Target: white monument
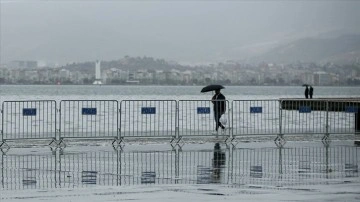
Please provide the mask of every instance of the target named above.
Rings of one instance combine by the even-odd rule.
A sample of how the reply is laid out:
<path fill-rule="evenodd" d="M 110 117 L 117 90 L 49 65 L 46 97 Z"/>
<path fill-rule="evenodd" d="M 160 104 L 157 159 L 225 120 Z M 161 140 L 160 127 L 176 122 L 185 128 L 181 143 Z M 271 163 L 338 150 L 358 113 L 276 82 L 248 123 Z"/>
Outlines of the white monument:
<path fill-rule="evenodd" d="M 101 72 L 100 61 L 96 61 L 95 70 L 95 81 L 92 83 L 95 85 L 100 85 L 102 84 L 101 77 Z"/>

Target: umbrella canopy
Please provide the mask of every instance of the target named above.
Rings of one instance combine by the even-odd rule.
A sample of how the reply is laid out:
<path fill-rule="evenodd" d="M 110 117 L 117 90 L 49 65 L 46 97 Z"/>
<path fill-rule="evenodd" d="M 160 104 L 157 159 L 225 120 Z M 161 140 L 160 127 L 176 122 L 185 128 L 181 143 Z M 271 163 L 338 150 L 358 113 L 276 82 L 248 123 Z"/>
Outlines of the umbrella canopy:
<path fill-rule="evenodd" d="M 209 85 L 204 87 L 201 91 L 202 92 L 206 92 L 222 89 L 226 88 L 225 87 L 221 85 L 217 85 L 213 84 L 214 85 Z"/>
<path fill-rule="evenodd" d="M 305 87 L 310 86 L 309 84 L 302 84 L 304 85 L 301 85 Z"/>

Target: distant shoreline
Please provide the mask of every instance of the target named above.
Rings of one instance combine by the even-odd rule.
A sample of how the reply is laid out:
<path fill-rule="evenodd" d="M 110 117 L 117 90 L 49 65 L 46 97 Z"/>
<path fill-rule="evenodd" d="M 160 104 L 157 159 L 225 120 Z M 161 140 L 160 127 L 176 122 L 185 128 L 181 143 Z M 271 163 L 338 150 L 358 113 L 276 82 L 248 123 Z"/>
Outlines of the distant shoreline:
<path fill-rule="evenodd" d="M 152 84 L 132 83 L 127 83 L 125 84 L 99 84 L 101 85 L 93 84 L 0 84 L 0 86 L 30 86 L 28 85 L 37 86 L 204 86 L 209 84 L 186 85 L 166 84 Z M 240 85 L 223 84 L 221 85 L 228 86 L 247 86 L 272 87 L 270 86 L 279 87 L 293 87 L 300 86 L 301 88 L 301 85 L 246 85 L 248 84 Z M 313 85 L 311 86 L 322 87 L 359 87 L 360 85 Z"/>

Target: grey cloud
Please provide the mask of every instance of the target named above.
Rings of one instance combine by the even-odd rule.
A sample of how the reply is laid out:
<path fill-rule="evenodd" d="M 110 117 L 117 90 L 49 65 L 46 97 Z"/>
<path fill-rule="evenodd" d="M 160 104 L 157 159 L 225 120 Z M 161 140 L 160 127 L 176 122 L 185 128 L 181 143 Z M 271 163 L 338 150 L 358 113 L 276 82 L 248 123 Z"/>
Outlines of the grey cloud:
<path fill-rule="evenodd" d="M 19 59 L 46 60 L 59 62 L 80 61 L 102 59 L 118 59 L 125 55 L 140 56 L 144 55 L 168 59 L 183 62 L 210 62 L 225 59 L 241 59 L 261 44 L 265 45 L 312 35 L 319 34 L 335 30 L 341 30 L 345 32 L 359 32 L 360 26 L 360 14 L 359 10 L 360 2 L 354 1 L 187 1 L 42 1 L 19 1 L 8 3 L 11 1 L 1 1 L 1 28 L 1 63 Z"/>

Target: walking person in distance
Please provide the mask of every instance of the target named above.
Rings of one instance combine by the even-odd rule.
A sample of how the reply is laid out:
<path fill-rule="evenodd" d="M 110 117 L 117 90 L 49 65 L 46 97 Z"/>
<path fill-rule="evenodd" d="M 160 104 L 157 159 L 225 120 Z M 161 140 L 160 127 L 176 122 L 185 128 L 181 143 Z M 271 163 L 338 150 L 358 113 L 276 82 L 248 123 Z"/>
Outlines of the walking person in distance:
<path fill-rule="evenodd" d="M 216 89 L 218 90 L 215 90 L 215 94 L 212 98 L 213 107 L 214 113 L 215 123 L 216 121 L 216 126 L 215 130 L 218 131 L 219 126 L 220 127 L 223 129 L 225 129 L 225 127 L 220 121 L 221 116 L 225 113 L 226 109 L 226 99 L 224 95 L 220 92 L 220 89 Z"/>

